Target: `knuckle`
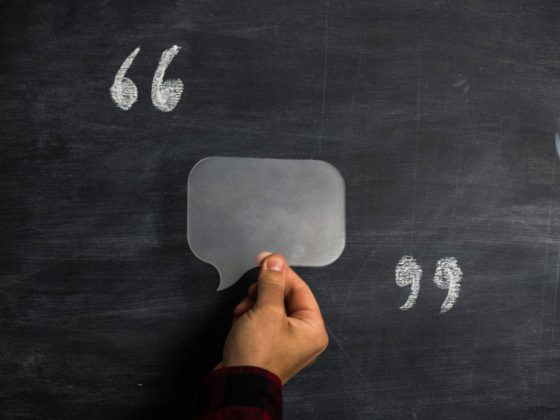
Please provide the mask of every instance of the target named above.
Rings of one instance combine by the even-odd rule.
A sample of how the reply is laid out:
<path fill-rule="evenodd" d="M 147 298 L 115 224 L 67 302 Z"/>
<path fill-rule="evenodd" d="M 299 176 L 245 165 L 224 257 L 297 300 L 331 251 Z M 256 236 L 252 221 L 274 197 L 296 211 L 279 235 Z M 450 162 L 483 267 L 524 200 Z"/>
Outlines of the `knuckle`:
<path fill-rule="evenodd" d="M 268 272 L 263 274 L 260 280 L 270 286 L 275 287 L 275 286 L 283 288 L 284 287 L 284 283 L 283 278 L 281 273 L 275 272 Z"/>
<path fill-rule="evenodd" d="M 267 307 L 267 314 L 272 318 L 280 318 L 285 316 L 285 312 L 283 308 L 279 306 L 274 305 L 273 307 L 272 305 Z"/>
<path fill-rule="evenodd" d="M 250 308 L 244 315 L 249 322 L 254 322 L 259 319 L 258 318 L 257 312 L 256 308 Z"/>

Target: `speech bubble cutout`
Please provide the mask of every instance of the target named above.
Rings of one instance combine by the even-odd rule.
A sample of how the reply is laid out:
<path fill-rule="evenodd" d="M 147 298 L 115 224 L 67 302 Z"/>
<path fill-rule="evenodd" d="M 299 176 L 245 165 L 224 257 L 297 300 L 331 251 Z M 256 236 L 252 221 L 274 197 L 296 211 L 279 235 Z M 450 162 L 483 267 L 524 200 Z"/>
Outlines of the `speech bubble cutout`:
<path fill-rule="evenodd" d="M 188 181 L 187 240 L 192 251 L 198 258 L 216 267 L 220 276 L 219 290 L 223 290 L 237 282 L 244 273 L 257 265 L 256 257 L 262 250 L 283 254 L 291 266 L 321 267 L 332 263 L 341 255 L 345 245 L 345 187 L 343 178 L 337 169 L 327 162 L 316 160 L 266 159 L 231 157 L 208 157 L 197 162 L 190 172 Z"/>

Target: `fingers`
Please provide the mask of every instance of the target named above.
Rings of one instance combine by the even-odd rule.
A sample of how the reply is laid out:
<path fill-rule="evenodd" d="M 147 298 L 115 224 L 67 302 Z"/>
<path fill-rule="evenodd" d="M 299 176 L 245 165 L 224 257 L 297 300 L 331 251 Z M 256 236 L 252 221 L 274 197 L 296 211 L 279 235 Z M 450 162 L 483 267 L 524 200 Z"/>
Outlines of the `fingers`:
<path fill-rule="evenodd" d="M 255 307 L 266 308 L 270 307 L 284 310 L 284 298 L 286 286 L 286 262 L 282 256 L 278 254 L 271 254 L 265 258 L 262 263 L 258 281 L 258 293 L 256 299 Z"/>
<path fill-rule="evenodd" d="M 288 314 L 304 310 L 308 310 L 320 312 L 319 306 L 311 290 L 305 281 L 290 267 L 287 268 L 286 293 L 286 301 L 288 308 Z"/>
<path fill-rule="evenodd" d="M 256 300 L 257 294 L 258 284 L 259 283 L 255 282 L 248 288 L 248 296 Z"/>
<path fill-rule="evenodd" d="M 249 296 L 247 296 L 235 307 L 233 312 L 234 316 L 238 317 L 240 316 L 252 307 L 255 303 L 255 299 Z"/>
<path fill-rule="evenodd" d="M 253 307 L 256 301 L 257 293 L 257 282 L 254 282 L 248 289 L 248 295 L 235 307 L 233 312 L 234 316 L 234 319 L 236 319 L 243 315 L 247 311 Z"/>

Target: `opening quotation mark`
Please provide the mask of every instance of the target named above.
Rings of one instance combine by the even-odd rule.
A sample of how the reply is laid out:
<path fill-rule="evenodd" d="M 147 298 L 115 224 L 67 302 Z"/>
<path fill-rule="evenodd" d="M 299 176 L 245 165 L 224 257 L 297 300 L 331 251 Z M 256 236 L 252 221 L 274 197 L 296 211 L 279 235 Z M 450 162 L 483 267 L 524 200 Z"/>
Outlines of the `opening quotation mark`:
<path fill-rule="evenodd" d="M 458 300 L 463 273 L 457 261 L 454 257 L 446 257 L 437 261 L 436 268 L 433 280 L 437 287 L 444 290 L 448 290 L 448 294 L 441 306 L 440 315 L 450 310 Z M 422 274 L 422 270 L 414 258 L 410 256 L 403 256 L 396 265 L 395 272 L 395 279 L 398 286 L 403 287 L 410 286 L 411 290 L 406 302 L 398 308 L 401 310 L 406 310 L 410 309 L 414 306 L 420 291 L 420 281 Z"/>
<path fill-rule="evenodd" d="M 138 91 L 134 82 L 125 76 L 126 73 L 140 50 L 139 46 L 127 57 L 119 69 L 115 77 L 114 82 L 110 89 L 111 97 L 118 107 L 125 111 L 131 108 L 133 104 L 137 101 L 138 95 Z"/>
<path fill-rule="evenodd" d="M 165 71 L 180 51 L 180 46 L 174 45 L 162 53 L 160 60 L 152 81 L 151 98 L 154 107 L 163 112 L 170 112 L 176 107 L 181 97 L 184 88 L 183 83 L 180 79 L 171 79 L 164 82 Z M 125 111 L 130 109 L 138 99 L 138 90 L 134 82 L 130 79 L 126 77 L 126 73 L 136 57 L 140 50 L 138 46 L 125 60 L 119 69 L 110 88 L 110 93 L 113 100 L 118 107 Z"/>

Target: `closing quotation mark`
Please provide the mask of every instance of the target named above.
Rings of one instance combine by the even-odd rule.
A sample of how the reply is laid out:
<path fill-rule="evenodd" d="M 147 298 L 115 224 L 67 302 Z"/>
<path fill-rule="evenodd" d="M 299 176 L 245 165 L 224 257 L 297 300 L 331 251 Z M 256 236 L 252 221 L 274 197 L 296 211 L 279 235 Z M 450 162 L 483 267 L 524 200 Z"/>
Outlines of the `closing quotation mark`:
<path fill-rule="evenodd" d="M 440 313 L 444 313 L 450 310 L 458 299 L 463 274 L 461 269 L 458 265 L 457 260 L 453 257 L 446 257 L 438 261 L 433 281 L 439 288 L 448 290 L 448 293 L 443 303 L 442 302 Z"/>
<path fill-rule="evenodd" d="M 399 287 L 411 286 L 411 292 L 406 302 L 398 309 L 407 310 L 413 307 L 419 294 L 420 286 L 420 279 L 422 274 L 422 270 L 413 257 L 409 256 L 403 256 L 398 263 L 395 270 L 395 274 L 396 282 Z"/>
<path fill-rule="evenodd" d="M 162 53 L 160 60 L 152 81 L 151 99 L 154 106 L 159 110 L 163 112 L 170 112 L 175 108 L 181 97 L 184 87 L 182 81 L 178 79 L 163 80 L 167 68 L 180 50 L 179 46 L 174 45 Z M 110 90 L 111 96 L 113 100 L 119 108 L 126 111 L 137 101 L 138 95 L 138 90 L 134 82 L 125 76 L 127 72 L 140 50 L 138 46 L 125 60 L 117 72 Z"/>
<path fill-rule="evenodd" d="M 446 257 L 437 261 L 436 268 L 433 280 L 437 287 L 449 291 L 441 307 L 440 314 L 447 312 L 453 307 L 457 300 L 459 295 L 463 273 L 454 257 Z M 420 279 L 423 271 L 412 256 L 403 256 L 399 261 L 395 269 L 395 278 L 396 282 L 399 287 L 411 286 L 411 290 L 406 302 L 398 309 L 403 310 L 411 309 L 414 305 L 418 296 L 420 288 Z"/>

